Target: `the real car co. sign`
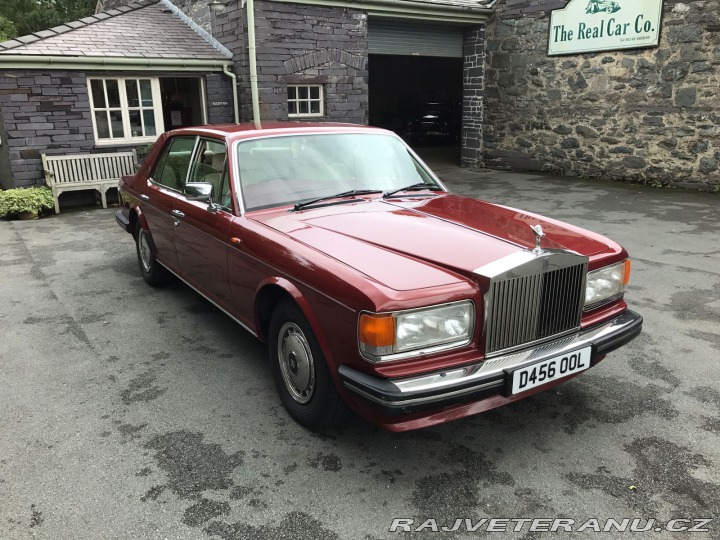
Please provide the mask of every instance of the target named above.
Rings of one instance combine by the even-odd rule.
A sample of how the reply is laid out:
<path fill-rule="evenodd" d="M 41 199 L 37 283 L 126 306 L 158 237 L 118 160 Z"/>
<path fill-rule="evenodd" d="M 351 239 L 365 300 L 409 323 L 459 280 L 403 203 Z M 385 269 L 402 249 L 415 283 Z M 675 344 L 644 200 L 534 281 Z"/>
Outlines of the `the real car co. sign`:
<path fill-rule="evenodd" d="M 552 11 L 551 17 L 548 55 L 558 55 L 652 47 L 658 45 L 659 41 L 663 0 L 571 0 L 564 9 Z"/>

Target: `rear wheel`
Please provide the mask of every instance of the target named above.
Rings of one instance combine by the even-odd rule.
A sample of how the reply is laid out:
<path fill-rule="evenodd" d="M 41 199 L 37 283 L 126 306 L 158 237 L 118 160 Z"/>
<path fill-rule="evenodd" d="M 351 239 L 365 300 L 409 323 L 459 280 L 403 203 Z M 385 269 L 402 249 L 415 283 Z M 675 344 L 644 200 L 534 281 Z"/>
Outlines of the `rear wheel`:
<path fill-rule="evenodd" d="M 283 300 L 278 304 L 271 319 L 269 331 L 269 351 L 274 381 L 282 402 L 289 414 L 299 423 L 310 428 L 321 428 L 341 425 L 346 422 L 349 416 L 349 410 L 337 393 L 321 350 L 309 324 L 296 304 L 289 300 Z"/>
<path fill-rule="evenodd" d="M 164 286 L 174 280 L 174 276 L 170 272 L 157 261 L 155 247 L 148 231 L 143 228 L 139 220 L 137 221 L 135 235 L 137 255 L 141 273 L 144 280 L 150 285 L 156 287 Z"/>

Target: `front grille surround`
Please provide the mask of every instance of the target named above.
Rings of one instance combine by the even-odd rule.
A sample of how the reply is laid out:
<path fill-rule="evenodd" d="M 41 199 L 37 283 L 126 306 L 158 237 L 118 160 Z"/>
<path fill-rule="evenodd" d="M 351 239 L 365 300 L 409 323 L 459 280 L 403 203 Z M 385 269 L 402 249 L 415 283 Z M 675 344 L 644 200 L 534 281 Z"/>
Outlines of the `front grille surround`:
<path fill-rule="evenodd" d="M 502 354 L 539 342 L 558 337 L 579 329 L 583 308 L 588 258 L 575 253 L 555 250 L 524 251 L 475 271 L 489 280 L 489 287 L 485 297 L 484 329 L 486 357 Z"/>

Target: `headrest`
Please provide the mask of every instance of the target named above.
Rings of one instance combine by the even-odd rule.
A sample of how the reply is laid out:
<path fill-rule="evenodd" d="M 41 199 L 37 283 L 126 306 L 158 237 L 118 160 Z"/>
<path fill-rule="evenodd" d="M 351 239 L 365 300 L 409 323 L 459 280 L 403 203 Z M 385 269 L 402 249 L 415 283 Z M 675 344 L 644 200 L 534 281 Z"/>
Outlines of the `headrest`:
<path fill-rule="evenodd" d="M 225 164 L 226 157 L 226 153 L 217 153 L 212 156 L 212 161 L 211 166 L 219 172 L 222 172 Z"/>

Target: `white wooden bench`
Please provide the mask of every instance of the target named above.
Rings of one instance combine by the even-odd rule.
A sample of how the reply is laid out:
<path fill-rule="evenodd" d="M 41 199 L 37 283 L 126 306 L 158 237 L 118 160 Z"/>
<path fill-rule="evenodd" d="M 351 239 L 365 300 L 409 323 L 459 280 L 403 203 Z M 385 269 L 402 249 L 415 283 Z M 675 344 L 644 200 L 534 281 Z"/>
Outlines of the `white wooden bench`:
<path fill-rule="evenodd" d="M 89 189 L 94 189 L 100 192 L 102 200 L 103 208 L 107 208 L 106 193 L 109 188 L 117 187 L 121 176 L 135 174 L 137 163 L 136 150 L 129 152 L 124 152 L 100 154 L 52 155 L 41 154 L 46 183 L 51 188 L 55 203 L 55 213 L 60 214 L 59 195 L 66 191 Z"/>

